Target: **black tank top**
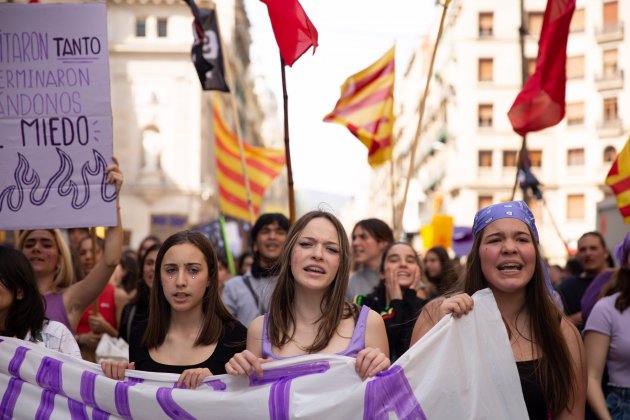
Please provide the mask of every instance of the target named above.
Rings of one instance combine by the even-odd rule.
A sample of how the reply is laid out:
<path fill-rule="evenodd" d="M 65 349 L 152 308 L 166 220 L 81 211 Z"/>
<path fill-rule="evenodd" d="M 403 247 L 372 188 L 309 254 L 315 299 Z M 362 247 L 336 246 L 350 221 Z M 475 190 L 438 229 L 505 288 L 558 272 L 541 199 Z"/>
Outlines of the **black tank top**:
<path fill-rule="evenodd" d="M 528 413 L 530 420 L 549 420 L 548 408 L 540 385 L 536 376 L 535 371 L 537 360 L 516 362 L 517 367 L 519 374 L 523 394 Z"/>

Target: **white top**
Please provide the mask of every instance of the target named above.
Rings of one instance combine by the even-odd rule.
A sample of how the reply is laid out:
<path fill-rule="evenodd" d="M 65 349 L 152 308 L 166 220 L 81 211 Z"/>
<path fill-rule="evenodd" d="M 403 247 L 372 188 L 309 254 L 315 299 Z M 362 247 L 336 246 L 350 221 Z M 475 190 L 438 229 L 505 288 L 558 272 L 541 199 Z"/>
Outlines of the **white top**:
<path fill-rule="evenodd" d="M 38 344 L 51 350 L 54 350 L 81 359 L 81 354 L 80 349 L 73 335 L 64 324 L 56 321 L 46 320 L 45 319 L 42 331 L 34 337 L 32 337 L 30 332 L 27 333 L 24 339 L 33 343 Z"/>

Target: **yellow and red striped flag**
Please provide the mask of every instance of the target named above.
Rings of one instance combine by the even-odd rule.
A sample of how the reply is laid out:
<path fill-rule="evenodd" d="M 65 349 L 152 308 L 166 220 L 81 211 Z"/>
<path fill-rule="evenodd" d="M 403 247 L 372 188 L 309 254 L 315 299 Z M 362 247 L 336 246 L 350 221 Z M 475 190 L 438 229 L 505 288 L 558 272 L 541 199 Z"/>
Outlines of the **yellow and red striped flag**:
<path fill-rule="evenodd" d="M 605 181 L 606 184 L 611 187 L 612 190 L 616 196 L 618 206 L 625 224 L 630 224 L 630 137 L 626 144 L 613 163 Z"/>
<path fill-rule="evenodd" d="M 341 89 L 341 96 L 332 112 L 323 118 L 325 122 L 335 122 L 343 125 L 368 148 L 368 161 L 371 167 L 376 167 L 392 158 L 393 142 L 393 127 L 394 119 L 393 112 L 395 68 L 395 49 L 393 46 L 384 56 L 367 68 L 351 76 L 346 80 Z"/>
<path fill-rule="evenodd" d="M 213 109 L 213 114 L 215 134 L 215 149 L 217 176 L 220 199 L 220 208 L 222 213 L 251 223 L 247 201 L 247 197 L 237 137 L 230 130 L 222 116 L 219 101 L 215 97 Z M 283 150 L 252 146 L 243 142 L 244 153 L 253 207 L 254 219 L 258 216 L 264 193 L 266 189 L 279 174 L 285 165 L 285 154 Z"/>

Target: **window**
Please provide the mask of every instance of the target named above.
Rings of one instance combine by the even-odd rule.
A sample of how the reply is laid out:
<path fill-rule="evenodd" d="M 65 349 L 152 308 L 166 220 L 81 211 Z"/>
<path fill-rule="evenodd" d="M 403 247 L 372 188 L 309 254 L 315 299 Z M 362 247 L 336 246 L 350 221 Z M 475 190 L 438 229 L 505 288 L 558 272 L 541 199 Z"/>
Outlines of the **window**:
<path fill-rule="evenodd" d="M 584 149 L 582 148 L 577 148 L 575 149 L 569 149 L 567 152 L 567 165 L 570 166 L 583 166 L 584 164 Z"/>
<path fill-rule="evenodd" d="M 490 150 L 479 150 L 478 155 L 478 166 L 481 167 L 488 167 L 486 168 L 492 167 L 492 151 Z"/>
<path fill-rule="evenodd" d="M 576 102 L 572 103 L 566 103 L 566 115 L 567 125 L 582 125 L 584 122 L 584 102 Z"/>
<path fill-rule="evenodd" d="M 616 28 L 618 23 L 618 1 L 612 1 L 603 3 L 603 16 L 604 30 Z"/>
<path fill-rule="evenodd" d="M 480 104 L 478 108 L 478 127 L 492 127 L 493 123 L 493 104 Z"/>
<path fill-rule="evenodd" d="M 157 21 L 157 25 L 158 37 L 163 38 L 167 37 L 167 19 L 165 18 L 158 18 Z"/>
<path fill-rule="evenodd" d="M 541 167 L 542 165 L 542 150 L 529 150 L 528 152 L 530 161 L 531 163 L 531 167 Z"/>
<path fill-rule="evenodd" d="M 493 12 L 483 12 L 479 14 L 479 29 L 478 27 L 480 37 L 487 36 L 493 36 Z"/>
<path fill-rule="evenodd" d="M 603 155 L 603 159 L 604 163 L 608 163 L 612 162 L 616 159 L 617 155 L 617 153 L 615 147 L 608 145 L 604 150 Z"/>
<path fill-rule="evenodd" d="M 585 215 L 585 200 L 583 194 L 568 194 L 567 197 L 567 219 L 584 219 Z"/>
<path fill-rule="evenodd" d="M 603 107 L 603 114 L 605 122 L 616 121 L 618 118 L 618 113 L 617 100 L 616 96 L 611 98 L 604 98 Z"/>
<path fill-rule="evenodd" d="M 574 9 L 574 11 L 570 26 L 570 32 L 583 32 L 585 28 L 585 12 L 584 8 Z"/>
<path fill-rule="evenodd" d="M 577 56 L 567 57 L 566 68 L 566 75 L 567 79 L 577 79 L 584 78 L 584 67 L 585 69 L 584 60 L 584 55 Z"/>
<path fill-rule="evenodd" d="M 478 208 L 479 210 L 493 204 L 493 197 L 490 195 L 479 195 L 478 198 Z"/>
<path fill-rule="evenodd" d="M 480 58 L 478 64 L 478 81 L 493 81 L 493 58 Z"/>
<path fill-rule="evenodd" d="M 146 37 L 146 18 L 142 17 L 143 18 L 136 18 L 135 35 L 137 37 Z"/>
<path fill-rule="evenodd" d="M 529 35 L 539 37 L 541 32 L 544 14 L 543 12 L 529 12 L 528 15 L 527 27 Z"/>
<path fill-rule="evenodd" d="M 503 151 L 503 167 L 516 167 L 517 157 L 517 151 Z"/>
<path fill-rule="evenodd" d="M 603 74 L 604 78 L 608 78 L 616 76 L 618 65 L 618 49 L 613 49 L 609 50 L 603 50 Z"/>

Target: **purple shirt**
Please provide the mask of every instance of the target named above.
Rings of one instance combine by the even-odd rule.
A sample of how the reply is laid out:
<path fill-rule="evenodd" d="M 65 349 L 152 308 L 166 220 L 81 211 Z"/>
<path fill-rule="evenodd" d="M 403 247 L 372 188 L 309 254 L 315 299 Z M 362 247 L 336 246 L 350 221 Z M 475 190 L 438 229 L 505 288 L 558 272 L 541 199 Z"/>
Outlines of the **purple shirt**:
<path fill-rule="evenodd" d="M 43 296 L 45 305 L 45 316 L 50 320 L 59 322 L 63 324 L 72 332 L 74 331 L 70 324 L 70 323 L 63 300 L 63 292 L 55 292 Z"/>
<path fill-rule="evenodd" d="M 595 304 L 599 298 L 599 294 L 602 288 L 612 277 L 613 271 L 607 270 L 597 275 L 592 281 L 584 293 L 580 302 L 582 315 L 582 319 L 585 321 L 587 320 Z"/>
<path fill-rule="evenodd" d="M 365 331 L 367 322 L 367 318 L 370 310 L 368 306 L 363 306 L 359 315 L 350 343 L 345 350 L 336 354 L 352 357 L 356 357 L 358 353 L 365 348 Z M 262 357 L 266 359 L 282 360 L 288 358 L 273 354 L 271 344 L 268 337 L 267 327 L 268 323 L 268 314 L 265 314 L 263 323 L 262 342 Z"/>
<path fill-rule="evenodd" d="M 630 388 L 630 307 L 620 313 L 614 306 L 619 293 L 600 299 L 595 305 L 587 321 L 584 332 L 593 331 L 603 334 L 610 337 L 610 341 L 607 358 L 607 365 L 609 376 L 609 384 L 618 387 Z"/>

